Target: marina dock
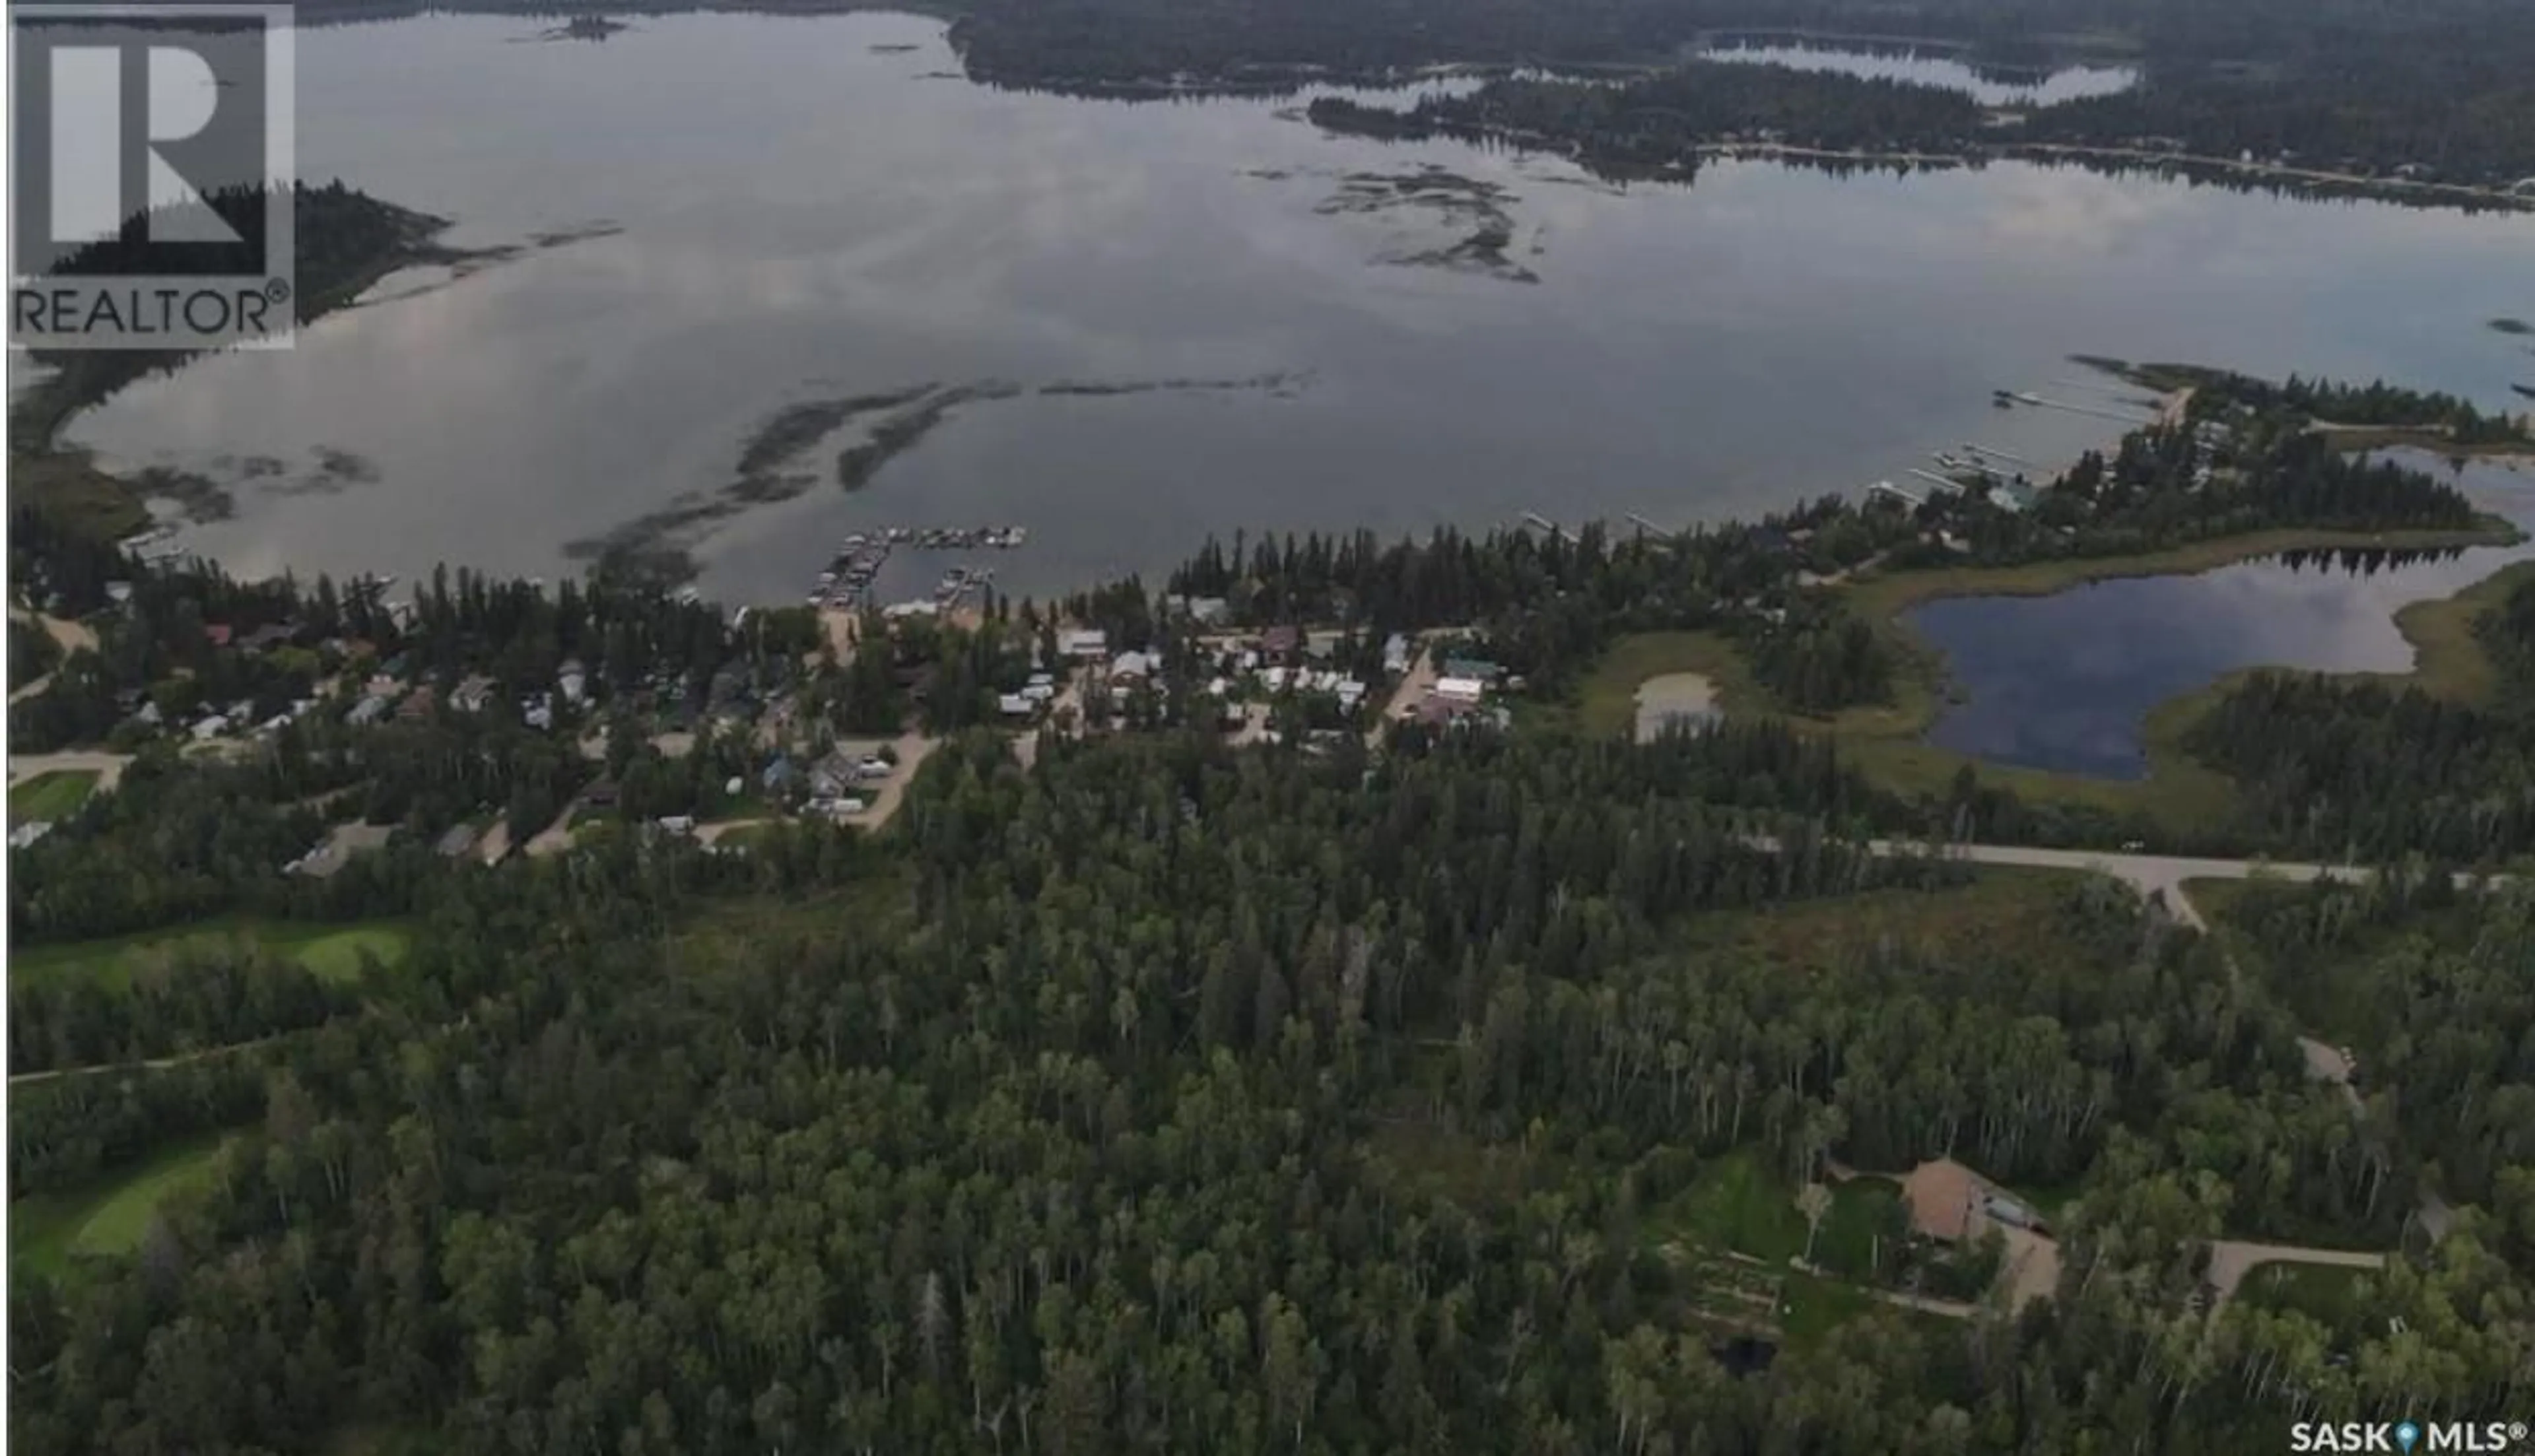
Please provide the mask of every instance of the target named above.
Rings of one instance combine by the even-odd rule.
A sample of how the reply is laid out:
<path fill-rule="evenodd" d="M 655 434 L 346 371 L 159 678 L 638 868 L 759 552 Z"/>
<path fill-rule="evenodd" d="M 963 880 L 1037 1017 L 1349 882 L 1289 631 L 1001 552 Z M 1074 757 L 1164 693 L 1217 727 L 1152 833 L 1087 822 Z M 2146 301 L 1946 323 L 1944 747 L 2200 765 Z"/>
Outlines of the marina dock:
<path fill-rule="evenodd" d="M 923 551 L 977 549 L 1016 549 L 1026 543 L 1027 527 L 1015 525 L 964 528 L 890 526 L 848 535 L 835 556 L 820 574 L 807 599 L 814 606 L 843 610 L 871 606 L 873 581 L 895 552 L 900 549 Z M 985 568 L 955 567 L 945 574 L 934 594 L 935 603 L 947 610 L 991 585 L 993 571 Z"/>

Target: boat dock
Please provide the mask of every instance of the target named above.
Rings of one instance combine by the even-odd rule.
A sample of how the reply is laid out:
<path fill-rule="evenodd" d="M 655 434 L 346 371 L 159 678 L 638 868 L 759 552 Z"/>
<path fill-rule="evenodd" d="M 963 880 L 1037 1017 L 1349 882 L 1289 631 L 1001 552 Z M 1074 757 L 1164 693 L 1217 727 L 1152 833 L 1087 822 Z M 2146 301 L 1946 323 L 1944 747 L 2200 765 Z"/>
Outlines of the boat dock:
<path fill-rule="evenodd" d="M 812 605 L 847 611 L 871 605 L 873 582 L 896 550 L 1018 549 L 1027 541 L 1027 527 L 1015 525 L 965 528 L 890 526 L 848 535 L 837 553 L 819 576 L 807 599 Z M 937 587 L 935 598 L 946 610 L 992 581 L 990 569 L 954 567 Z"/>
<path fill-rule="evenodd" d="M 2143 426 L 2156 423 L 2151 417 L 2048 398 L 2031 393 L 1999 389 L 1994 392 L 1994 402 L 2004 406 L 2019 404 L 2060 409 L 2117 421 L 2135 426 Z"/>

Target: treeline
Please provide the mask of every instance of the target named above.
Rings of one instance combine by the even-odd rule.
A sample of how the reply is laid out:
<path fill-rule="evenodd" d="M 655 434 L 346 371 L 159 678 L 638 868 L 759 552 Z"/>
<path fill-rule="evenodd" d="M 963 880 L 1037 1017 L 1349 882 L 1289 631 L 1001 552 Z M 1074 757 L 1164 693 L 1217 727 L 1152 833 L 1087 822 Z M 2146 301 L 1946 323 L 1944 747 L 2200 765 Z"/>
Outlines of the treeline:
<path fill-rule="evenodd" d="M 396 206 L 347 187 L 340 179 L 321 185 L 294 183 L 290 202 L 295 274 L 289 304 L 296 322 L 307 323 L 349 300 L 367 281 L 391 270 L 432 257 L 426 245 L 447 221 Z M 33 356 L 52 372 L 11 405 L 12 425 L 41 448 L 66 419 L 137 380 L 182 367 L 197 351 L 131 349 L 45 349 Z M 265 274 L 269 192 L 263 187 L 216 189 L 204 199 L 238 241 L 193 245 L 200 266 L 250 278 Z M 147 213 L 127 218 L 116 236 L 84 245 L 49 270 L 64 276 L 130 273 L 152 257 Z"/>
<path fill-rule="evenodd" d="M 13 1196 L 40 1195 L 78 1187 L 109 1169 L 138 1162 L 166 1141 L 252 1122 L 265 1109 L 268 1067 L 257 1056 L 243 1052 L 149 1070 L 115 1068 L 16 1083 L 10 1090 L 8 1170 Z"/>
<path fill-rule="evenodd" d="M 2501 701 L 2505 707 L 2535 717 L 2535 570 L 2520 569 L 2497 606 L 2476 618 L 2474 628 L 2476 642 L 2495 665 Z"/>
<path fill-rule="evenodd" d="M 2453 702 L 2407 684 L 2355 683 L 2317 674 L 2258 673 L 2226 692 L 2185 736 L 2186 750 L 2238 779 L 2242 801 L 2264 832 L 2287 844 L 2328 855 L 2386 860 L 2412 851 L 2471 863 L 2504 859 L 2535 848 L 2535 576 L 2522 576 L 2499 602 L 2474 620 L 2473 638 L 2495 667 L 2494 691 L 2489 702 Z"/>
<path fill-rule="evenodd" d="M 1840 818 L 1837 775 L 1761 769 L 1762 735 L 1657 745 L 1448 738 L 1365 766 L 1226 751 L 1198 737 L 1050 743 L 1028 774 L 992 734 L 945 745 L 905 808 L 903 861 L 842 860 L 852 914 L 724 916 L 731 930 L 690 934 L 701 891 L 798 893 L 771 862 L 630 844 L 464 882 L 434 958 L 380 1015 L 294 1038 L 259 1127 L 124 1266 L 13 1287 L 12 1442 L 27 1449 L 316 1449 L 348 1420 L 424 1426 L 464 1449 L 1209 1451 L 1755 1449 L 1989 1452 L 2080 1447 L 2236 1451 L 2282 1422 L 2504 1410 L 2534 1393 L 2519 1281 L 2473 1213 L 2421 1264 L 2398 1259 L 2355 1327 L 2246 1305 L 2211 1322 L 2194 1304 L 2207 1238 L 2345 1216 L 2368 1237 L 2396 1220 L 2414 1171 L 2403 1147 L 2357 1140 L 2339 1095 L 2304 1079 L 2289 1025 L 2197 940 L 2104 881 L 2073 884 L 2023 937 L 1943 945 L 1870 937 L 1797 974 L 1683 934 L 1697 913 L 1953 881 L 1956 866 L 1871 858 L 1822 828 Z M 1876 1309 L 1758 1369 L 1700 1310 L 1709 1294 L 1698 1262 L 1667 1257 L 1672 1204 L 1707 1160 L 1741 1145 L 1792 1179 L 1831 1157 L 1883 1167 L 1952 1149 L 2019 1180 L 2095 1175 L 2068 1219 L 2059 1305 L 1950 1328 Z M 1505 1186 L 1416 1169 L 1505 1166 Z M 1749 816 L 1711 802 L 1718 789 L 1779 809 Z M 2522 905 L 2494 934 L 2523 945 Z"/>
<path fill-rule="evenodd" d="M 2284 46 L 2276 35 L 2235 57 L 2151 65 L 2148 81 L 2134 90 L 2032 109 L 2018 133 L 2024 140 L 2094 146 L 2148 141 L 2198 155 L 2276 162 L 2316 170 L 2505 188 L 2535 171 L 2535 91 L 2523 82 L 2535 54 L 2524 26 L 2494 14 L 2478 37 L 2447 31 L 2381 43 L 2369 50 L 2262 64 Z"/>
<path fill-rule="evenodd" d="M 286 956 L 232 946 L 181 943 L 130 974 L 127 984 L 111 987 L 87 974 L 17 985 L 9 992 L 9 1064 L 14 1072 L 44 1071 L 182 1056 L 311 1026 L 358 1008 L 357 987 L 324 980 Z"/>
<path fill-rule="evenodd" d="M 2525 1050 L 2535 1017 L 2525 993 L 2535 969 L 2535 932 L 2520 895 L 2491 901 L 2466 896 L 2442 866 L 2413 860 L 2361 883 L 2260 884 L 2230 909 L 2228 919 L 2259 952 L 2254 964 L 2277 995 L 2352 1042 L 2367 1120 L 2413 1151 L 2448 1198 L 2487 1208 L 2502 1251 L 2520 1269 L 2535 1259 L 2535 1150 L 2521 1118 L 2535 1092 L 2535 1062 Z"/>
<path fill-rule="evenodd" d="M 354 857 L 329 878 L 283 877 L 277 870 L 315 846 L 331 820 L 312 804 L 276 798 L 266 773 L 254 767 L 180 763 L 171 756 L 153 754 L 128 764 L 115 793 L 93 795 L 77 823 L 11 854 L 9 881 L 10 940 L 13 947 L 122 935 L 192 921 L 237 909 L 283 919 L 335 920 L 406 913 L 421 901 L 436 874 L 429 849 L 404 844 Z"/>
<path fill-rule="evenodd" d="M 8 685 L 13 693 L 35 682 L 51 671 L 61 658 L 61 648 L 48 632 L 37 622 L 12 614 L 8 623 Z"/>
<path fill-rule="evenodd" d="M 2038 561 L 2150 554 L 2200 541 L 2276 530 L 2468 532 L 2488 524 L 2457 487 L 2395 460 L 2346 455 L 2288 414 L 2239 417 L 2216 442 L 2204 442 L 2194 425 L 2154 426 L 2128 435 L 2111 457 L 2090 451 L 2061 478 L 2040 489 L 2030 510 L 1962 510 L 1941 500 L 1919 510 L 1919 516 L 1943 518 L 1951 542 L 1922 536 L 1902 544 L 1886 558 L 1893 567 L 2009 566 Z"/>
<path fill-rule="evenodd" d="M 2432 430 L 2464 445 L 2535 443 L 2525 420 L 2503 413 L 2486 413 L 2469 400 L 2442 392 L 2425 392 L 2376 381 L 2360 386 L 2294 376 L 2277 384 L 2234 373 L 2152 365 L 2148 372 L 2191 382 L 2209 393 L 2211 404 L 2225 403 L 2260 411 L 2289 409 L 2329 424 Z"/>
<path fill-rule="evenodd" d="M 1330 130 L 1408 138 L 1442 135 L 1483 137 L 1568 150 L 1603 167 L 1653 169 L 1695 163 L 1698 148 L 1726 142 L 1764 142 L 1830 151 L 1959 152 L 1976 146 L 1983 129 L 1982 109 L 1965 94 L 1938 88 L 1777 67 L 1707 61 L 1621 84 L 1536 79 L 1495 80 L 1466 94 L 1426 97 L 1404 112 L 1331 96 L 1314 100 L 1308 113 L 1315 124 Z"/>
<path fill-rule="evenodd" d="M 1773 700 L 1792 712 L 1824 716 L 1854 705 L 1887 702 L 1892 698 L 1896 665 L 1893 649 L 1869 624 L 1831 606 L 1809 600 L 1798 605 L 1784 621 L 1765 621 L 1745 637 L 1744 650 L 1755 679 L 1770 691 Z"/>
<path fill-rule="evenodd" d="M 2278 842 L 2328 855 L 2382 858 L 2414 850 L 2467 863 L 2506 857 L 2535 847 L 2535 722 L 2437 698 L 2415 688 L 2341 682 L 2319 676 L 2263 672 L 2226 693 L 2185 736 L 2186 750 L 2235 778 L 2247 813 Z"/>
<path fill-rule="evenodd" d="M 1775 66 L 1699 61 L 1621 82 L 1586 77 L 1499 79 L 1461 95 L 1428 95 L 1405 109 L 1327 96 L 1311 102 L 1310 119 L 1328 130 L 1402 140 L 1448 137 L 1558 152 L 1600 173 L 1680 177 L 1695 172 L 1703 149 L 1758 144 L 1813 151 L 1951 161 L 2027 156 L 2059 160 L 2074 148 L 2087 164 L 2119 170 L 2177 155 L 2209 159 L 2199 174 L 2222 183 L 2259 182 L 2262 173 L 2230 171 L 2223 163 L 2250 161 L 2339 174 L 2334 191 L 2430 181 L 2505 189 L 2535 169 L 2535 153 L 2524 141 L 2535 106 L 2503 69 L 2478 56 L 2459 70 L 2442 61 L 2358 66 L 2337 60 L 2329 77 L 2271 80 L 2193 66 L 2151 67 L 2151 80 L 2132 91 L 1995 116 L 1964 93 L 1939 87 Z M 2446 195 L 2406 191 L 2384 195 L 2447 201 Z"/>

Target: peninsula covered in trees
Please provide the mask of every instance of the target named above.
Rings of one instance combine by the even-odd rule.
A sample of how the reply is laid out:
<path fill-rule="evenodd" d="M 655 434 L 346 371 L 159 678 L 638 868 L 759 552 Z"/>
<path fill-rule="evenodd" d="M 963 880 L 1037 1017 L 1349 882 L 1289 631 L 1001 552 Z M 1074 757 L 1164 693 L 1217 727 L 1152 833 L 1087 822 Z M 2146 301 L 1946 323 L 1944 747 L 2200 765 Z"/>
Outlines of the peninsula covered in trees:
<path fill-rule="evenodd" d="M 2535 189 L 2517 186 L 2535 167 L 2535 110 L 2497 128 L 2470 127 L 2460 117 L 2415 115 L 2408 107 L 2430 77 L 2407 75 L 2382 105 L 2323 101 L 2308 91 L 2264 100 L 2244 78 L 2201 79 L 2033 108 L 1986 108 L 1957 91 L 1890 80 L 1713 61 L 1685 63 L 1614 81 L 1596 76 L 1515 76 L 1493 80 L 1467 93 L 1429 94 L 1406 106 L 1323 95 L 1309 105 L 1315 125 L 1351 134 L 1409 140 L 1440 136 L 1557 152 L 1605 176 L 1688 178 L 1708 156 L 1757 152 L 1827 163 L 1949 165 L 2000 158 L 2069 161 L 2116 169 L 2172 164 L 2212 179 L 2331 194 L 2358 192 L 2470 206 L 2535 205 Z M 2500 106 L 2531 104 L 2507 91 Z"/>

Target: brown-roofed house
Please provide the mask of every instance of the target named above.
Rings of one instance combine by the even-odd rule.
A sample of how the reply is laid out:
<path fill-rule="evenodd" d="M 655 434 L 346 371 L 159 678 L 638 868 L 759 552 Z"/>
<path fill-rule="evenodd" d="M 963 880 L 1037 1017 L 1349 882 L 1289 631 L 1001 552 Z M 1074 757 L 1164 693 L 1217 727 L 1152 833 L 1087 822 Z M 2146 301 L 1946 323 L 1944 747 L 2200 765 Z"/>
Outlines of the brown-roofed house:
<path fill-rule="evenodd" d="M 1945 1243 L 1961 1243 L 1976 1222 L 1982 1183 L 1970 1169 L 1950 1159 L 1938 1159 L 1919 1164 L 1902 1182 L 1902 1196 L 1909 1209 L 1914 1231 Z"/>
<path fill-rule="evenodd" d="M 1902 1181 L 1902 1196 L 1909 1209 L 1914 1230 L 1925 1237 L 1953 1244 L 1982 1238 L 1993 1227 L 2041 1231 L 2042 1220 L 2024 1204 L 1967 1167 L 1951 1159 L 1938 1159 L 1919 1164 Z"/>

